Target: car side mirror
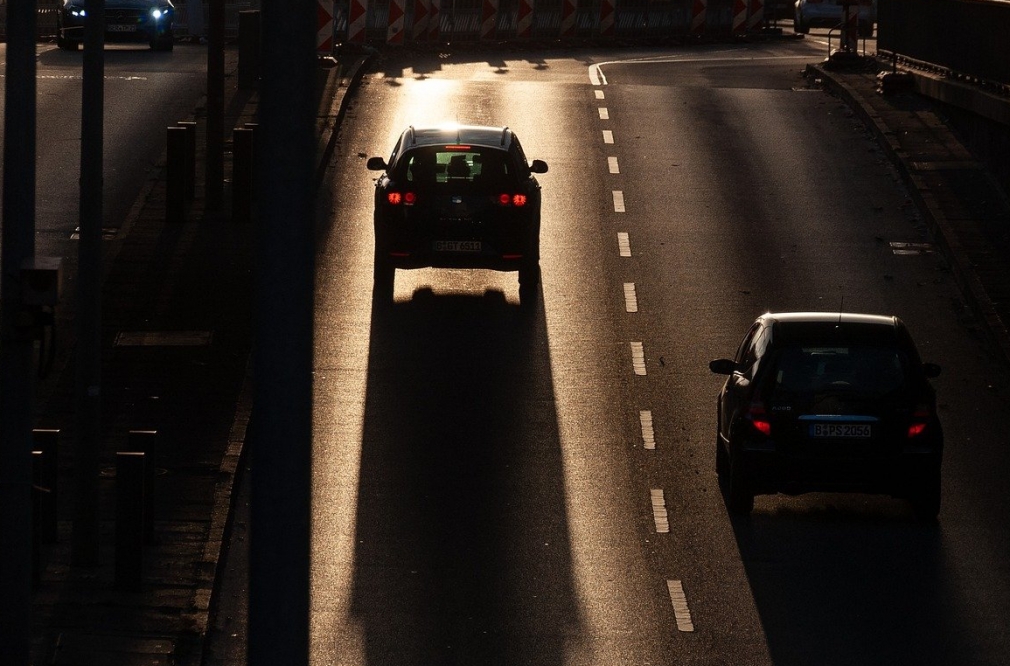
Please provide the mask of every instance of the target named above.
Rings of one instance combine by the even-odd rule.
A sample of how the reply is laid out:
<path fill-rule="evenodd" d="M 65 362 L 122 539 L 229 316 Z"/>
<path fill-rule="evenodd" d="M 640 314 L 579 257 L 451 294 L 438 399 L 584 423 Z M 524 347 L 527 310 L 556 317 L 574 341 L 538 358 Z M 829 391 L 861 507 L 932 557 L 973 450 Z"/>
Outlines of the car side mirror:
<path fill-rule="evenodd" d="M 534 159 L 530 165 L 530 171 L 534 173 L 546 173 L 548 170 L 548 166 L 544 160 Z"/>
<path fill-rule="evenodd" d="M 385 171 L 388 167 L 388 166 L 382 157 L 372 157 L 367 160 L 366 166 L 369 170 L 380 171 Z"/>
<path fill-rule="evenodd" d="M 931 379 L 938 377 L 941 373 L 941 368 L 938 364 L 932 363 L 923 363 L 923 371 L 926 378 Z"/>
<path fill-rule="evenodd" d="M 718 359 L 710 362 L 709 367 L 710 371 L 715 374 L 726 375 L 732 375 L 736 369 L 736 362 L 730 359 Z"/>

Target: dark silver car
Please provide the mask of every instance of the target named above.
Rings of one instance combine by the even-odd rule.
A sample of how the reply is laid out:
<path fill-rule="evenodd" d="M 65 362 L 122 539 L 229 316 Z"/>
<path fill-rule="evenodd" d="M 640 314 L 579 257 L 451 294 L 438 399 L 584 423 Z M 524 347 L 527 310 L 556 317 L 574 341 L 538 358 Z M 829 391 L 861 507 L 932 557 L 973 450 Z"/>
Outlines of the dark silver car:
<path fill-rule="evenodd" d="M 175 8 L 170 0 L 105 0 L 105 41 L 111 43 L 133 42 L 150 44 L 151 49 L 169 51 L 174 47 L 173 24 Z M 84 39 L 84 25 L 86 13 L 85 0 L 62 0 L 57 15 L 57 44 L 60 49 L 76 51 Z"/>
<path fill-rule="evenodd" d="M 734 358 L 711 361 L 711 372 L 728 376 L 717 401 L 716 470 L 725 489 L 728 509 L 741 515 L 751 512 L 756 494 L 840 491 L 886 494 L 910 500 L 918 517 L 935 520 L 940 508 L 943 432 L 937 415 L 934 389 L 928 380 L 941 374 L 939 366 L 922 362 L 905 325 L 897 317 L 842 313 L 769 313 L 757 318 L 744 338 Z"/>

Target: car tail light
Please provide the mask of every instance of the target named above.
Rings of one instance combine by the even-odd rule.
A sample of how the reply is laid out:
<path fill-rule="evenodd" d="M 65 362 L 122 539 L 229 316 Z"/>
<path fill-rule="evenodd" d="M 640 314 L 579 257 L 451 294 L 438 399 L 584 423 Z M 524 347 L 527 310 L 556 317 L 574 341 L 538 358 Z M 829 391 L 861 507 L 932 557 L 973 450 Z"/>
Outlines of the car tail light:
<path fill-rule="evenodd" d="M 931 419 L 932 414 L 927 406 L 920 405 L 913 414 L 911 423 L 908 428 L 907 435 L 910 439 L 918 436 L 925 432 Z"/>
<path fill-rule="evenodd" d="M 506 193 L 500 193 L 497 198 L 497 202 L 502 206 L 510 206 L 521 207 L 526 205 L 527 197 L 525 194 L 519 193 L 512 194 Z"/>
<path fill-rule="evenodd" d="M 771 436 L 771 424 L 768 419 L 766 411 L 762 402 L 756 401 L 751 403 L 746 416 L 747 420 L 751 423 L 754 428 L 765 436 Z"/>
<path fill-rule="evenodd" d="M 407 192 L 403 193 L 396 191 L 391 191 L 387 193 L 387 199 L 388 203 L 395 206 L 403 204 L 408 206 L 416 204 L 416 194 L 413 192 Z"/>

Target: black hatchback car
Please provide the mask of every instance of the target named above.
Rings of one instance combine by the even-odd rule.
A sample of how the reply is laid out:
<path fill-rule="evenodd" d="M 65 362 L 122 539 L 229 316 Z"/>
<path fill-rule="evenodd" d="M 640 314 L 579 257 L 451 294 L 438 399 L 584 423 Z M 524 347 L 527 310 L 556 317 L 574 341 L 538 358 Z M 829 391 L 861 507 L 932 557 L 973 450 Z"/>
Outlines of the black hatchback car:
<path fill-rule="evenodd" d="M 718 429 L 715 466 L 725 491 L 728 508 L 732 513 L 749 514 L 757 494 L 847 491 L 883 494 L 909 499 L 918 517 L 935 520 L 940 506 L 943 435 L 936 411 L 935 391 L 928 380 L 939 376 L 940 366 L 922 362 L 905 325 L 896 317 L 843 313 L 768 313 L 755 320 L 733 359 L 712 360 L 710 370 L 728 377 L 718 397 Z"/>
<path fill-rule="evenodd" d="M 151 49 L 169 51 L 174 48 L 173 24 L 175 8 L 171 0 L 105 0 L 104 6 L 105 18 L 105 41 L 112 43 L 133 42 L 148 43 Z M 85 0 L 61 0 L 57 16 L 57 44 L 60 49 L 73 51 L 78 49 L 84 38 Z"/>
<path fill-rule="evenodd" d="M 541 188 L 533 174 L 547 172 L 547 164 L 541 160 L 528 161 L 514 132 L 507 127 L 449 126 L 445 127 L 409 127 L 401 134 L 388 161 L 376 156 L 368 159 L 367 168 L 384 172 L 376 183 L 374 206 L 375 251 L 374 258 L 374 297 L 379 301 L 392 301 L 395 270 L 428 267 L 455 268 L 479 268 L 518 272 L 521 304 L 534 302 L 540 280 L 539 251 Z"/>

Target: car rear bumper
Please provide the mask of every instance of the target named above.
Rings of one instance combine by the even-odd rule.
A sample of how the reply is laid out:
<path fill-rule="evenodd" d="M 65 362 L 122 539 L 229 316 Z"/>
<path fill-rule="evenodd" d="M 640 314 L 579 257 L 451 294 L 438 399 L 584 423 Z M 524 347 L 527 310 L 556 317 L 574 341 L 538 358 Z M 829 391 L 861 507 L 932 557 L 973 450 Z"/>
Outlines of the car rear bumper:
<path fill-rule="evenodd" d="M 800 494 L 810 492 L 860 492 L 907 497 L 939 474 L 942 455 L 934 450 L 907 450 L 894 455 L 867 457 L 801 457 L 784 455 L 774 451 L 742 450 L 735 453 L 745 470 L 745 476 L 755 494 Z"/>

